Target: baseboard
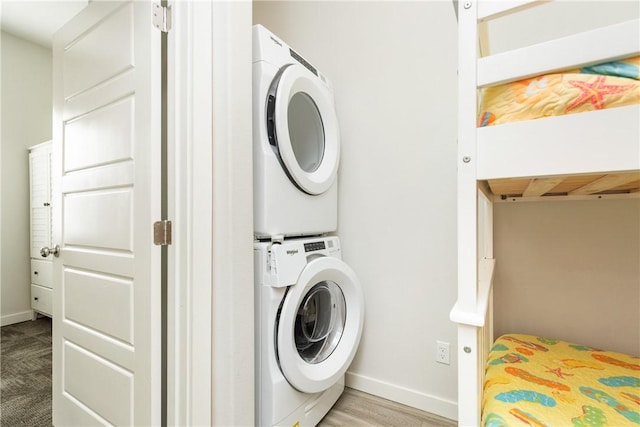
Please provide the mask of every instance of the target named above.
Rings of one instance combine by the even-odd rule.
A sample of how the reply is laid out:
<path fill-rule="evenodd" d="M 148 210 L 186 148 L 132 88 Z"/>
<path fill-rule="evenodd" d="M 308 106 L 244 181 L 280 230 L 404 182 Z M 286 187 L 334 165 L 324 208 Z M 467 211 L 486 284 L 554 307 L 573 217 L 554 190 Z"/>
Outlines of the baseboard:
<path fill-rule="evenodd" d="M 361 375 L 347 372 L 345 378 L 345 385 L 351 388 L 396 402 L 453 420 L 457 420 L 458 412 L 458 407 L 457 402 L 447 400 L 406 388 Z"/>
<path fill-rule="evenodd" d="M 34 312 L 31 310 L 15 313 L 8 315 L 4 315 L 0 317 L 0 326 L 5 326 L 26 321 L 32 320 Z"/>

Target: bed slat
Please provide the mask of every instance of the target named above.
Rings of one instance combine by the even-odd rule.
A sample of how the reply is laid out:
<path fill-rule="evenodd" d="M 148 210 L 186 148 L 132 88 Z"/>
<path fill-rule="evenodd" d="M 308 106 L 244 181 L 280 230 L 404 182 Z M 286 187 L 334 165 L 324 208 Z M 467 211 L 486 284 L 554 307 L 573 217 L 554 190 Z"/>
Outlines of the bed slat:
<path fill-rule="evenodd" d="M 576 196 L 624 194 L 637 193 L 640 189 L 640 172 L 623 172 L 612 174 L 591 174 L 545 177 L 489 180 L 488 184 L 493 195 L 511 197 L 521 197 L 529 199 L 553 196 Z"/>
<path fill-rule="evenodd" d="M 523 194 L 523 197 L 535 197 L 540 196 L 551 191 L 555 187 L 561 183 L 565 179 L 562 177 L 553 177 L 551 178 L 537 178 L 531 179 L 528 185 Z"/>
<path fill-rule="evenodd" d="M 477 81 L 479 88 L 523 79 L 555 71 L 615 60 L 640 54 L 640 37 L 629 37 L 630 34 L 640 35 L 640 19 L 637 19 L 581 33 L 478 59 Z M 575 46 L 589 46 L 589 49 L 576 49 Z"/>
<path fill-rule="evenodd" d="M 584 195 L 600 193 L 638 180 L 640 174 L 634 173 L 628 173 L 624 174 L 609 174 L 588 184 L 570 192 L 569 195 Z"/>

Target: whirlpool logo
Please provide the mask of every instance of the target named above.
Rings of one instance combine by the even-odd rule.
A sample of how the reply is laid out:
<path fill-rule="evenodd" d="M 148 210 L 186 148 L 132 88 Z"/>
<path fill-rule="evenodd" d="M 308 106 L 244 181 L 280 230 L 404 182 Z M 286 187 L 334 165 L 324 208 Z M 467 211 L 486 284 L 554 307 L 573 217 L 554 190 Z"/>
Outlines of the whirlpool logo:
<path fill-rule="evenodd" d="M 298 253 L 300 251 L 296 249 L 291 249 L 293 250 L 288 250 L 285 252 L 289 255 L 294 255 Z"/>

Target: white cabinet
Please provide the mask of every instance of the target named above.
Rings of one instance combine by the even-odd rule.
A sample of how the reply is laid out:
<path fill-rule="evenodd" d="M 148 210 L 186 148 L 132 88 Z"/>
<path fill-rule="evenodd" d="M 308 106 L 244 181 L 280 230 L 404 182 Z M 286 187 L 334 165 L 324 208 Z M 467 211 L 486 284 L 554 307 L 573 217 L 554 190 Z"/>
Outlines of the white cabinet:
<path fill-rule="evenodd" d="M 52 192 L 51 187 L 51 142 L 46 142 L 29 148 L 30 201 L 30 246 L 31 268 L 31 305 L 32 309 L 48 316 L 52 316 L 52 255 L 43 258 L 40 253 L 41 248 L 51 246 L 52 236 L 51 203 Z"/>

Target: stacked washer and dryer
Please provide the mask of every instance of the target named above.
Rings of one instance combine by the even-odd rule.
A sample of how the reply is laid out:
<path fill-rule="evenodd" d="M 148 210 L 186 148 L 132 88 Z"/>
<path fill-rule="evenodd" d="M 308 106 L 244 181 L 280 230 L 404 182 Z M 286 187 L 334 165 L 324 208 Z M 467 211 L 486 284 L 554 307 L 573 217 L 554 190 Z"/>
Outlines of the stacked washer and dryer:
<path fill-rule="evenodd" d="M 340 137 L 331 84 L 325 76 L 279 38 L 259 24 L 253 27 L 254 234 L 255 299 L 256 315 L 256 424 L 262 426 L 283 425 L 287 426 L 316 425 L 325 415 L 344 391 L 344 374 L 352 361 L 360 341 L 364 314 L 364 300 L 359 280 L 351 268 L 341 260 L 340 240 L 331 234 L 337 229 L 337 174 L 340 156 Z"/>

